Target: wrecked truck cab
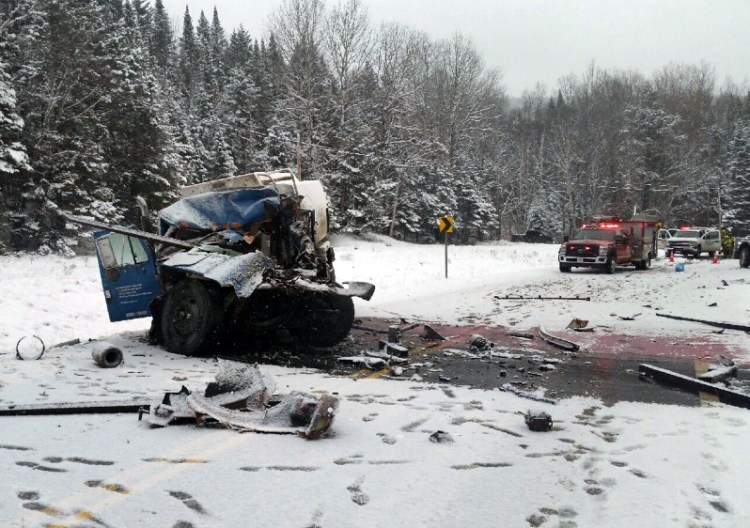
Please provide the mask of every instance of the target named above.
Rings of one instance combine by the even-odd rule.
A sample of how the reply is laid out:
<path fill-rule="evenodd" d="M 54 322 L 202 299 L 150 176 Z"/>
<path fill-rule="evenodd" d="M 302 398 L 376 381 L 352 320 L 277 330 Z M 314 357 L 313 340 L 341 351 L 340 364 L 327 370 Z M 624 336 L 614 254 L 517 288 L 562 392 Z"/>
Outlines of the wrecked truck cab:
<path fill-rule="evenodd" d="M 337 284 L 333 267 L 334 253 L 327 238 L 326 197 L 320 181 L 298 182 L 290 173 L 255 173 L 188 187 L 184 198 L 159 212 L 159 235 L 122 227 L 106 225 L 67 215 L 68 220 L 105 229 L 95 234 L 97 253 L 110 319 L 114 321 L 152 316 L 151 338 L 173 352 L 191 354 L 208 351 L 223 335 L 240 333 L 250 338 L 290 337 L 303 344 L 318 347 L 334 346 L 348 335 L 354 320 L 353 296 L 369 300 L 375 290 L 373 284 L 358 282 Z"/>

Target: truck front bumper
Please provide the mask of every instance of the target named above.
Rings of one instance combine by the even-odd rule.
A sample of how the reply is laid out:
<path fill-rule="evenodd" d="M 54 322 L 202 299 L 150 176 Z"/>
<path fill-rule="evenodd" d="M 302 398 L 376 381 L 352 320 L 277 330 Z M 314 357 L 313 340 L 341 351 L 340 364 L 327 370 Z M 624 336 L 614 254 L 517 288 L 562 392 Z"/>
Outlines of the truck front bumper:
<path fill-rule="evenodd" d="M 559 262 L 563 264 L 567 264 L 573 266 L 585 267 L 590 266 L 602 265 L 606 264 L 607 260 L 607 256 L 587 257 L 570 256 L 564 255 L 558 255 Z"/>
<path fill-rule="evenodd" d="M 675 254 L 689 255 L 693 255 L 696 253 L 697 247 L 687 246 L 678 246 L 676 247 L 668 247 L 666 251 Z"/>

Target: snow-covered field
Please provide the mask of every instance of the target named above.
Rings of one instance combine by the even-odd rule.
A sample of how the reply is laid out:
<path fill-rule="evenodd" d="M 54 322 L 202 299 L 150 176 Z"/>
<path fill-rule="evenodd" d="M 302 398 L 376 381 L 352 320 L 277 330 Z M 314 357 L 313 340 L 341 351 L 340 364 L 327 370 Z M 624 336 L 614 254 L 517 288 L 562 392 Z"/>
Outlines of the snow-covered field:
<path fill-rule="evenodd" d="M 749 411 L 717 404 L 693 408 L 624 402 L 608 407 L 593 399 L 572 398 L 553 405 L 524 400 L 507 393 L 409 381 L 336 377 L 310 370 L 261 365 L 279 389 L 334 392 L 342 402 L 330 437 L 318 441 L 186 426 L 150 429 L 132 414 L 0 418 L 0 464 L 4 484 L 0 489 L 0 526 L 212 527 L 216 526 L 333 527 L 386 526 L 633 527 L 750 527 L 748 438 L 750 429 Z M 355 302 L 359 316 L 401 317 L 412 320 L 512 325 L 520 329 L 541 325 L 560 330 L 575 316 L 615 332 L 635 334 L 707 334 L 711 328 L 655 317 L 657 311 L 747 324 L 750 310 L 750 273 L 733 262 L 688 261 L 684 274 L 662 259 L 650 271 L 619 270 L 614 276 L 582 270 L 560 275 L 555 261 L 556 245 L 502 244 L 449 248 L 449 279 L 444 278 L 442 246 L 416 246 L 383 239 L 337 238 L 338 279 L 371 281 L 378 287 L 371 302 Z M 0 257 L 4 277 L 0 282 L 0 406 L 28 403 L 117 400 L 158 396 L 183 385 L 199 391 L 218 371 L 214 360 L 174 356 L 141 341 L 149 322 L 108 323 L 94 258 Z M 15 359 L 16 341 L 34 334 L 48 345 L 80 337 L 82 345 L 49 349 L 39 362 Z M 90 338 L 105 338 L 123 349 L 126 361 L 116 369 L 100 369 L 92 362 Z M 544 409 L 556 420 L 553 432 L 533 433 L 526 428 L 521 412 Z M 591 296 L 593 301 L 501 301 L 495 295 Z M 720 337 L 750 359 L 750 339 L 743 333 L 727 332 Z M 449 432 L 454 443 L 432 443 L 428 437 L 437 430 Z M 617 318 L 641 313 L 632 322 Z"/>

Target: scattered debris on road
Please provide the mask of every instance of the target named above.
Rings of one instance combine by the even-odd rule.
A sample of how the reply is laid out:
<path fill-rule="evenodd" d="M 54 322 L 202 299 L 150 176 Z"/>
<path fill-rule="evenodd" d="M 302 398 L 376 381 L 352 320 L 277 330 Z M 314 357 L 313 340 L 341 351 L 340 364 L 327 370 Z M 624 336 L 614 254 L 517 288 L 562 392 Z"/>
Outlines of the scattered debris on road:
<path fill-rule="evenodd" d="M 429 325 L 425 324 L 422 332 L 421 337 L 426 340 L 437 341 L 443 341 L 447 339 L 436 331 Z"/>
<path fill-rule="evenodd" d="M 526 332 L 514 331 L 513 331 L 506 332 L 508 336 L 520 338 L 525 339 L 532 340 L 534 339 L 534 335 L 530 333 Z"/>
<path fill-rule="evenodd" d="M 639 376 L 647 376 L 658 382 L 691 392 L 695 393 L 704 392 L 717 396 L 720 402 L 731 405 L 750 409 L 750 395 L 738 392 L 675 372 L 648 364 L 641 364 L 639 367 Z"/>
<path fill-rule="evenodd" d="M 62 415 L 93 414 L 132 413 L 138 412 L 149 406 L 151 400 L 142 399 L 138 400 L 114 401 L 95 402 L 66 402 L 37 404 L 15 405 L 10 405 L 0 409 L 0 416 L 7 416 Z"/>
<path fill-rule="evenodd" d="M 385 347 L 379 351 L 371 351 L 369 350 L 364 352 L 365 355 L 371 357 L 385 360 L 389 363 L 398 364 L 408 363 L 408 349 L 403 349 L 405 352 L 398 351 L 389 347 Z"/>
<path fill-rule="evenodd" d="M 697 376 L 698 379 L 712 383 L 723 381 L 730 377 L 737 377 L 738 369 L 735 363 L 730 359 L 720 355 L 715 358 L 713 363 L 709 364 L 708 371 Z"/>
<path fill-rule="evenodd" d="M 577 344 L 562 338 L 560 338 L 548 333 L 544 328 L 540 326 L 539 330 L 540 336 L 544 341 L 552 345 L 567 351 L 572 352 L 577 352 L 581 347 Z"/>
<path fill-rule="evenodd" d="M 295 391 L 283 396 L 274 394 L 273 381 L 261 374 L 257 366 L 220 360 L 220 370 L 215 383 L 209 384 L 203 396 L 193 393 L 184 387 L 178 392 L 166 393 L 160 404 L 151 406 L 146 421 L 154 426 L 162 427 L 173 422 L 182 423 L 191 421 L 202 426 L 220 426 L 241 431 L 276 434 L 292 434 L 308 439 L 320 438 L 330 428 L 338 407 L 338 399 L 329 394 L 315 395 Z"/>
<path fill-rule="evenodd" d="M 94 344 L 92 348 L 92 357 L 96 363 L 98 365 L 103 368 L 113 368 L 119 366 L 123 360 L 123 354 L 121 350 L 110 343 L 105 341 L 101 341 Z"/>
<path fill-rule="evenodd" d="M 436 443 L 453 443 L 454 441 L 453 437 L 448 433 L 442 430 L 438 430 L 431 434 L 429 438 L 431 442 Z"/>
<path fill-rule="evenodd" d="M 59 348 L 76 345 L 81 343 L 81 342 L 79 338 L 75 338 L 70 340 L 58 343 L 55 344 L 50 347 L 50 349 Z"/>
<path fill-rule="evenodd" d="M 376 369 L 385 368 L 387 365 L 386 359 L 378 358 L 371 357 L 367 355 L 364 352 L 357 356 L 352 356 L 338 357 L 337 360 L 341 362 L 346 362 L 358 364 L 362 364 L 366 368 L 372 369 Z"/>
<path fill-rule="evenodd" d="M 565 328 L 569 328 L 571 330 L 580 330 L 587 327 L 589 324 L 588 320 L 576 318 L 571 320 Z"/>
<path fill-rule="evenodd" d="M 354 329 L 360 330 L 372 333 L 381 334 L 387 334 L 390 332 L 386 329 L 379 329 L 360 324 L 361 323 L 356 323 L 352 325 L 353 330 Z"/>
<path fill-rule="evenodd" d="M 734 323 L 707 320 L 687 317 L 669 314 L 656 313 L 656 316 L 661 317 L 684 321 L 701 323 L 707 325 L 726 329 L 750 332 L 750 325 L 746 325 Z"/>
<path fill-rule="evenodd" d="M 20 339 L 19 340 L 16 345 L 16 358 L 22 360 L 37 360 L 41 358 L 45 351 L 45 345 L 42 339 L 35 335 L 30 336 L 25 336 Z"/>
<path fill-rule="evenodd" d="M 409 352 L 408 348 L 395 342 L 379 340 L 379 349 L 390 356 L 394 355 L 404 358 L 408 357 Z"/>
<path fill-rule="evenodd" d="M 558 297 L 542 296 L 541 295 L 535 296 L 515 296 L 507 295 L 503 296 L 495 295 L 494 298 L 498 300 L 572 300 L 589 301 L 592 299 L 589 297 L 579 297 L 581 296 L 570 297 L 556 296 Z"/>
<path fill-rule="evenodd" d="M 551 430 L 553 426 L 553 421 L 550 415 L 545 412 L 540 412 L 532 413 L 529 410 L 524 416 L 525 422 L 529 430 L 537 432 L 546 432 Z"/>
<path fill-rule="evenodd" d="M 499 390 L 512 393 L 517 396 L 535 401 L 546 403 L 555 404 L 557 403 L 556 400 L 542 396 L 526 391 L 524 391 L 515 387 L 510 383 L 506 383 L 497 389 Z"/>
<path fill-rule="evenodd" d="M 470 351 L 475 352 L 485 352 L 490 350 L 496 346 L 484 337 L 478 334 L 473 334 L 468 342 L 468 347 Z"/>

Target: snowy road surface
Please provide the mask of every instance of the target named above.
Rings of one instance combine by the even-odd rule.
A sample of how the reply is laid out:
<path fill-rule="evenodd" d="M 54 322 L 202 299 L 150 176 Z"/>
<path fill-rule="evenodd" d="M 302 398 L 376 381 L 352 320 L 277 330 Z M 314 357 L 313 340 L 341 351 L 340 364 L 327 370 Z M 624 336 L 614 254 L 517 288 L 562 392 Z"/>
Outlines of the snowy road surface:
<path fill-rule="evenodd" d="M 494 390 L 478 390 L 426 382 L 334 377 L 318 371 L 266 365 L 260 368 L 275 379 L 278 390 L 331 391 L 342 401 L 330 437 L 316 441 L 188 426 L 149 429 L 135 414 L 1 418 L 0 439 L 0 526 L 181 527 L 259 526 L 302 527 L 394 526 L 625 527 L 748 527 L 749 411 L 717 404 L 692 407 L 623 402 L 608 407 L 592 398 L 569 398 L 551 406 Z M 649 271 L 618 270 L 614 277 L 582 270 L 562 276 L 555 265 L 556 245 L 505 244 L 451 247 L 450 279 L 443 279 L 441 246 L 418 246 L 380 239 L 365 241 L 341 237 L 337 242 L 337 272 L 340 280 L 371 280 L 378 288 L 371 302 L 356 302 L 359 316 L 395 316 L 410 319 L 563 329 L 574 315 L 622 334 L 706 337 L 712 328 L 655 317 L 657 311 L 747 324 L 750 307 L 750 274 L 734 261 L 689 262 L 682 274 L 661 260 Z M 1 257 L 0 404 L 143 399 L 185 386 L 200 391 L 218 370 L 214 360 L 175 356 L 141 341 L 148 322 L 108 323 L 93 258 Z M 15 342 L 24 335 L 39 335 L 47 345 L 79 337 L 83 345 L 49 349 L 40 361 L 15 360 Z M 105 338 L 123 349 L 126 361 L 116 369 L 100 369 L 92 362 L 90 338 Z M 495 300 L 494 295 L 591 295 L 592 302 L 512 302 Z M 547 411 L 556 422 L 550 433 L 531 433 L 520 414 L 530 409 Z M 719 336 L 741 361 L 750 359 L 750 341 L 745 333 L 727 332 Z M 428 437 L 437 430 L 449 432 L 453 443 L 432 443 Z M 630 322 L 617 316 L 641 314 Z"/>

